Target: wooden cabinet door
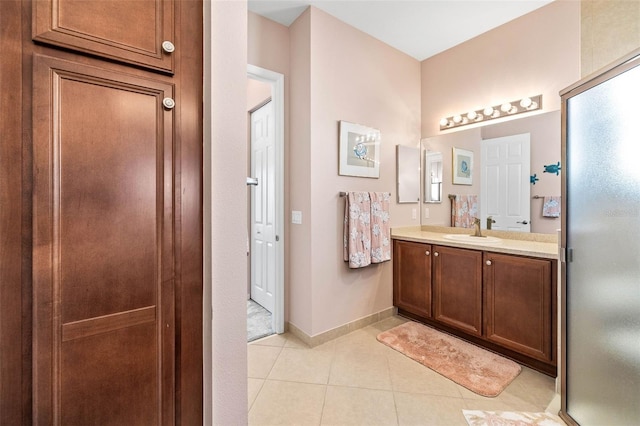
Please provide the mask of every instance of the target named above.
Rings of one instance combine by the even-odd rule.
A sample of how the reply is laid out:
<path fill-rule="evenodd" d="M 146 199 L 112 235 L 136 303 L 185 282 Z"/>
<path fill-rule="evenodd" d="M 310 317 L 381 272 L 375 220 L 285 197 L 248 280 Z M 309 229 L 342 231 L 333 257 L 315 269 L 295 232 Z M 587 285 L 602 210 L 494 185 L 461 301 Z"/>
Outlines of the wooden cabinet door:
<path fill-rule="evenodd" d="M 393 252 L 394 306 L 414 314 L 430 318 L 431 314 L 431 246 L 427 244 L 394 240 Z"/>
<path fill-rule="evenodd" d="M 174 62 L 173 55 L 162 48 L 164 41 L 175 43 L 174 13 L 175 5 L 174 0 L 33 0 L 33 13 L 32 34 L 35 41 L 62 47 L 76 51 L 108 58 L 147 68 L 168 72 L 174 72 Z"/>
<path fill-rule="evenodd" d="M 482 252 L 478 251 L 441 246 L 433 246 L 433 289 L 434 309 L 433 314 L 435 320 L 473 335 L 480 336 L 482 332 Z"/>
<path fill-rule="evenodd" d="M 90 424 L 135 425 L 172 424 L 174 420 L 175 354 L 174 305 L 174 156 L 173 111 L 163 108 L 163 99 L 174 97 L 171 84 L 42 56 L 35 56 L 33 86 L 34 217 L 33 244 L 33 388 L 34 424 L 86 425 Z"/>
<path fill-rule="evenodd" d="M 552 270 L 552 261 L 492 253 L 485 253 L 484 277 L 485 293 L 486 338 L 490 341 L 529 356 L 548 362 L 552 360 L 552 343 L 555 313 L 551 302 L 554 296 Z"/>

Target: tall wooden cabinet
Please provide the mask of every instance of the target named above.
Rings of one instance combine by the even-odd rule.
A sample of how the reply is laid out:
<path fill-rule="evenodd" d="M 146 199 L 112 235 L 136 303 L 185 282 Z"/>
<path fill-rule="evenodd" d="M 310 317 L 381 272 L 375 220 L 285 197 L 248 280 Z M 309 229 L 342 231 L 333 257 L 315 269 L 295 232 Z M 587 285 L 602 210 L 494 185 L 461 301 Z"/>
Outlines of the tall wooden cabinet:
<path fill-rule="evenodd" d="M 202 424 L 202 5 L 201 1 L 159 0 L 41 0 L 0 2 L 0 42 L 7 55 L 1 66 L 3 114 L 12 99 L 11 112 L 0 120 L 2 137 L 1 174 L 2 229 L 12 229 L 8 239 L 0 239 L 2 256 L 19 265 L 2 272 L 0 296 L 1 398 L 0 424 L 126 424 L 147 425 Z M 20 332 L 6 328 L 7 321 Z"/>

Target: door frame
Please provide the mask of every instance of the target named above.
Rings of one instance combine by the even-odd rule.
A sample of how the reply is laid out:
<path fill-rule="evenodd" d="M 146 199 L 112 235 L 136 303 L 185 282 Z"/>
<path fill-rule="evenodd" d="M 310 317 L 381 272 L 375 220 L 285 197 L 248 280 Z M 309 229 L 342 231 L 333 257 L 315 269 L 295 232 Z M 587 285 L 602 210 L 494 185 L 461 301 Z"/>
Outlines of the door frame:
<path fill-rule="evenodd" d="M 284 247 L 286 239 L 284 233 L 284 114 L 284 75 L 273 71 L 249 64 L 247 68 L 247 77 L 267 83 L 271 85 L 271 96 L 273 105 L 275 147 L 275 168 L 276 172 L 275 181 L 275 234 L 277 238 L 275 261 L 275 278 L 274 312 L 272 312 L 272 323 L 274 332 L 279 334 L 284 333 Z"/>

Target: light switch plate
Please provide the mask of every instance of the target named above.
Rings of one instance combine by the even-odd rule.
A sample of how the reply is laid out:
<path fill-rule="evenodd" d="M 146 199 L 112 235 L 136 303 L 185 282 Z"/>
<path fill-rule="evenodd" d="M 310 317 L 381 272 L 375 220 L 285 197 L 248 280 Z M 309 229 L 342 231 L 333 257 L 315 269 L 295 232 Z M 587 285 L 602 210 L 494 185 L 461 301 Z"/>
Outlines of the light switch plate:
<path fill-rule="evenodd" d="M 291 214 L 291 223 L 294 224 L 302 224 L 302 212 L 300 211 L 292 211 Z"/>

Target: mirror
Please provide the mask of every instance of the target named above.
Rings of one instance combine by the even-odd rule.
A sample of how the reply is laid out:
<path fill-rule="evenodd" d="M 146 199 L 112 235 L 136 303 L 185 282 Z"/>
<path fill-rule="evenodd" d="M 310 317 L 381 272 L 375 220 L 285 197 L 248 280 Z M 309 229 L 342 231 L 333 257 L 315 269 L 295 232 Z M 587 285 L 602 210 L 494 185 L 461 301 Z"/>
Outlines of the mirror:
<path fill-rule="evenodd" d="M 447 194 L 478 195 L 479 211 L 482 205 L 481 171 L 482 167 L 481 146 L 483 140 L 530 133 L 530 177 L 536 176 L 528 183 L 530 191 L 530 233 L 555 234 L 561 226 L 560 219 L 542 216 L 544 196 L 559 196 L 561 192 L 561 170 L 559 174 L 546 172 L 544 165 L 557 165 L 561 155 L 561 114 L 559 110 L 493 124 L 459 130 L 445 131 L 435 136 L 423 138 L 421 142 L 422 156 L 425 160 L 424 173 L 421 180 L 424 203 L 428 202 L 429 177 L 431 172 L 427 171 L 429 162 L 428 155 L 432 153 L 440 153 L 442 157 L 442 180 L 440 194 L 441 202 L 432 202 L 428 208 L 421 209 L 421 225 L 450 226 L 451 205 Z M 473 172 L 473 185 L 453 185 L 452 180 L 452 147 L 462 148 L 474 152 L 477 164 Z M 506 197 L 508 203 L 517 202 Z M 482 228 L 486 230 L 486 223 L 482 222 Z"/>
<path fill-rule="evenodd" d="M 397 193 L 398 203 L 418 203 L 420 199 L 420 148 L 398 145 L 396 147 L 396 158 L 397 162 L 396 166 L 397 176 Z"/>
<path fill-rule="evenodd" d="M 424 178 L 424 203 L 442 203 L 442 198 L 443 166 L 442 161 L 443 156 L 441 152 L 429 152 L 425 150 L 424 171 L 425 169 Z"/>

